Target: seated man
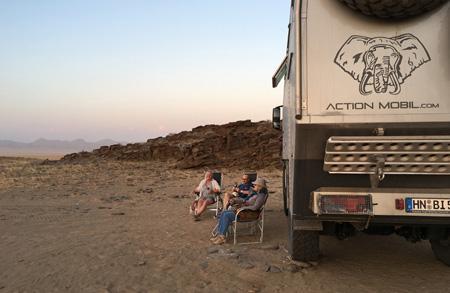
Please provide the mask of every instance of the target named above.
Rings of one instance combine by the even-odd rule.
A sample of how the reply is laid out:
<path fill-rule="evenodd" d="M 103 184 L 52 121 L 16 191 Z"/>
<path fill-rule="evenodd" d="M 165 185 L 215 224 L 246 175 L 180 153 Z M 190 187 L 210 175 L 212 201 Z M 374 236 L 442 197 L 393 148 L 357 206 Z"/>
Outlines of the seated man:
<path fill-rule="evenodd" d="M 223 204 L 224 210 L 226 210 L 231 199 L 235 197 L 242 198 L 240 199 L 245 199 L 249 197 L 251 193 L 252 184 L 249 181 L 249 176 L 245 173 L 242 177 L 242 182 L 240 185 L 233 187 L 232 192 L 226 192 L 224 195 Z"/>
<path fill-rule="evenodd" d="M 268 191 L 266 185 L 266 180 L 262 178 L 258 178 L 253 182 L 254 186 L 254 192 L 249 198 L 243 199 L 236 199 L 236 201 L 241 201 L 241 208 L 236 210 L 232 209 L 223 211 L 220 216 L 218 222 L 217 232 L 217 236 L 210 239 L 214 244 L 222 244 L 226 242 L 225 234 L 228 230 L 229 225 L 235 220 L 236 213 L 241 209 L 246 209 L 254 211 L 259 211 L 264 204 L 266 200 L 268 195 Z"/>
<path fill-rule="evenodd" d="M 198 220 L 201 214 L 205 211 L 207 206 L 215 202 L 215 194 L 220 192 L 220 187 L 217 181 L 212 178 L 212 171 L 207 171 L 204 178 L 194 190 L 195 193 L 199 193 L 199 197 L 198 200 L 194 201 L 191 207 L 191 211 L 194 217 L 194 219 Z"/>

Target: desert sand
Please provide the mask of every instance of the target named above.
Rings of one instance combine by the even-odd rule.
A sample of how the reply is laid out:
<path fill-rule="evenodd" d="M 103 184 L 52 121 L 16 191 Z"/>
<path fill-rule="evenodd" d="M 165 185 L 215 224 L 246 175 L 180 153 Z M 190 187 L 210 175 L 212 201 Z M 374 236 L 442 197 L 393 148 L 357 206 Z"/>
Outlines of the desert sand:
<path fill-rule="evenodd" d="M 343 241 L 328 237 L 321 237 L 322 258 L 316 263 L 292 263 L 286 250 L 287 224 L 282 209 L 281 186 L 281 171 L 274 169 L 259 169 L 258 174 L 268 179 L 271 192 L 266 211 L 264 241 L 262 245 L 233 245 L 228 243 L 219 247 L 212 246 L 208 240 L 215 221 L 212 213 L 206 213 L 199 222 L 194 222 L 188 214 L 188 207 L 192 199 L 190 192 L 202 177 L 203 170 L 181 170 L 169 168 L 166 163 L 150 161 L 146 162 L 104 161 L 67 164 L 41 164 L 42 160 L 17 158 L 0 158 L 0 292 L 446 292 L 450 281 L 450 268 L 435 260 L 428 242 L 412 244 L 397 236 L 389 237 L 362 235 Z M 222 169 L 225 188 L 229 188 L 240 176 L 240 170 Z"/>

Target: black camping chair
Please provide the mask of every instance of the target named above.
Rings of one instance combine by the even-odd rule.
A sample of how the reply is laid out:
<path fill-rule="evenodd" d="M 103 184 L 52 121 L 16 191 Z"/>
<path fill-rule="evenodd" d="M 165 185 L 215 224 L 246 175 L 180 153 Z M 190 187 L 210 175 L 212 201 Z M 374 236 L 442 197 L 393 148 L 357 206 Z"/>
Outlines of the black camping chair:
<path fill-rule="evenodd" d="M 214 171 L 212 175 L 212 178 L 217 181 L 218 184 L 220 188 L 220 191 L 216 193 L 215 194 L 215 202 L 214 207 L 210 208 L 208 208 L 208 210 L 213 211 L 215 214 L 216 217 L 221 210 L 222 210 L 223 206 L 223 201 L 221 195 L 222 185 L 222 181 L 223 177 L 221 172 L 215 171 Z"/>
<path fill-rule="evenodd" d="M 255 181 L 257 178 L 257 172 L 255 171 L 248 171 L 244 173 L 244 174 L 248 176 L 249 180 L 250 183 Z"/>

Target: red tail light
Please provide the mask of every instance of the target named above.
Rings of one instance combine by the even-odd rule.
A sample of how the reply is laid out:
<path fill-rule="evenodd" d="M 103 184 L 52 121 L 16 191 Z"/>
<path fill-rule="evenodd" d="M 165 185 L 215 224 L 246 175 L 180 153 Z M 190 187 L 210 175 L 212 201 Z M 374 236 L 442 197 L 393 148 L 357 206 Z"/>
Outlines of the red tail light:
<path fill-rule="evenodd" d="M 319 200 L 320 210 L 322 214 L 370 214 L 372 210 L 371 196 L 367 195 L 358 196 L 342 195 L 322 195 Z"/>

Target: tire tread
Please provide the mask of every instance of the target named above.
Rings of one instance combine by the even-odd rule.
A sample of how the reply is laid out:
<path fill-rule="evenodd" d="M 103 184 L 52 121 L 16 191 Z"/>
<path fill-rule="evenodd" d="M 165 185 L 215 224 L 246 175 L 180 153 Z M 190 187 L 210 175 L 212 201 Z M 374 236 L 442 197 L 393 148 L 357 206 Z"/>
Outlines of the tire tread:
<path fill-rule="evenodd" d="M 374 16 L 382 18 L 390 18 L 394 19 L 399 18 L 404 18 L 418 15 L 431 10 L 442 4 L 447 2 L 449 0 L 339 0 L 344 3 L 349 7 L 362 13 L 369 16 Z"/>
<path fill-rule="evenodd" d="M 319 235 L 317 231 L 293 231 L 292 245 L 292 249 L 291 253 L 292 259 L 300 261 L 316 261 L 319 257 Z"/>

